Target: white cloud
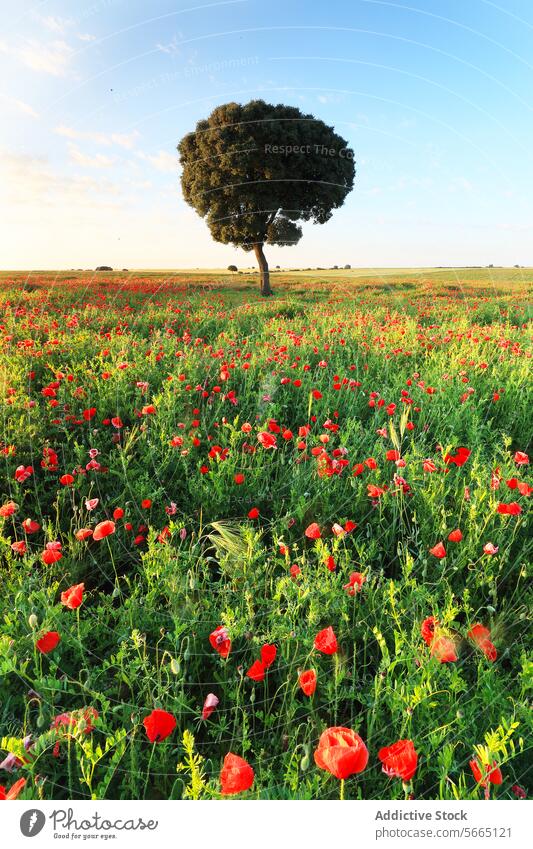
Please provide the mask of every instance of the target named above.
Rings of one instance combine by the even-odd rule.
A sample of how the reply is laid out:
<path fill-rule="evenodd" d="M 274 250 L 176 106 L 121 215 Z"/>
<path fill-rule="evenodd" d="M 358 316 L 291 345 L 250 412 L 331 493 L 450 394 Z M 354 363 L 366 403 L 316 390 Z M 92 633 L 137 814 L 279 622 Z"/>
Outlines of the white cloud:
<path fill-rule="evenodd" d="M 112 182 L 83 175 L 65 176 L 54 170 L 46 158 L 4 151 L 0 155 L 0 176 L 4 187 L 0 202 L 0 206 L 5 205 L 6 210 L 12 206 L 29 205 L 65 206 L 72 205 L 89 206 L 99 205 L 104 206 L 117 205 L 122 189 L 120 185 Z"/>
<path fill-rule="evenodd" d="M 67 43 L 61 40 L 57 40 L 46 44 L 32 39 L 28 39 L 18 44 L 8 44 L 4 41 L 0 41 L 0 52 L 13 57 L 26 66 L 37 72 L 50 74 L 54 76 L 65 76 L 69 59 L 74 51 Z"/>
<path fill-rule="evenodd" d="M 44 25 L 50 31 L 60 34 L 64 34 L 67 29 L 71 25 L 71 21 L 60 17 L 51 15 L 47 16 L 42 16 L 38 15 L 37 17 L 40 23 Z"/>
<path fill-rule="evenodd" d="M 142 159 L 148 162 L 159 171 L 167 173 L 176 173 L 178 168 L 178 159 L 177 154 L 173 155 L 164 150 L 160 150 L 157 154 L 147 154 L 141 151 L 137 155 Z"/>
<path fill-rule="evenodd" d="M 116 162 L 116 158 L 106 156 L 102 154 L 97 154 L 91 157 L 80 150 L 75 145 L 70 143 L 68 146 L 70 159 L 73 162 L 84 167 L 101 169 L 111 167 Z"/>
<path fill-rule="evenodd" d="M 138 131 L 134 131 L 128 134 L 112 133 L 110 138 L 112 143 L 120 146 L 127 149 L 133 149 L 136 140 L 140 135 Z"/>
<path fill-rule="evenodd" d="M 14 98 L 8 96 L 0 93 L 0 99 L 8 106 L 34 118 L 38 118 L 39 116 L 35 109 L 30 105 L 24 101 Z"/>
<path fill-rule="evenodd" d="M 156 49 L 161 52 L 168 54 L 176 55 L 179 51 L 179 43 L 178 38 L 183 40 L 183 34 L 180 32 L 177 37 L 175 34 L 172 39 L 168 44 L 156 43 Z"/>
<path fill-rule="evenodd" d="M 76 21 L 68 18 L 63 18 L 59 16 L 51 15 L 45 16 L 35 13 L 33 16 L 40 24 L 50 31 L 59 35 L 63 35 L 76 24 Z M 96 36 L 86 33 L 75 33 L 76 37 L 81 40 L 88 42 L 96 40 Z"/>
<path fill-rule="evenodd" d="M 114 144 L 127 149 L 133 149 L 136 140 L 141 134 L 136 130 L 128 134 L 113 133 L 107 134 L 95 131 L 78 130 L 64 125 L 60 125 L 54 129 L 57 134 L 73 140 L 88 140 L 100 145 L 109 146 Z"/>

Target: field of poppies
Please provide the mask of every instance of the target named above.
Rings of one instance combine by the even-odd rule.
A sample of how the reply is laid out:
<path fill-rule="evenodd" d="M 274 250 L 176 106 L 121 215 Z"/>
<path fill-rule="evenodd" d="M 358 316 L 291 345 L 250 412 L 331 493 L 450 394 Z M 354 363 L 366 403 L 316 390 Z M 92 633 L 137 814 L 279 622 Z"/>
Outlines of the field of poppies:
<path fill-rule="evenodd" d="M 370 274 L 348 272 L 274 275 L 275 298 L 262 301 L 247 274 L 3 273 L 0 277 L 0 607 L 0 799 L 198 799 L 230 797 L 249 799 L 522 799 L 531 790 L 531 684 L 528 572 L 533 546 L 526 515 L 530 493 L 531 383 L 527 292 L 533 273 L 525 268 Z"/>

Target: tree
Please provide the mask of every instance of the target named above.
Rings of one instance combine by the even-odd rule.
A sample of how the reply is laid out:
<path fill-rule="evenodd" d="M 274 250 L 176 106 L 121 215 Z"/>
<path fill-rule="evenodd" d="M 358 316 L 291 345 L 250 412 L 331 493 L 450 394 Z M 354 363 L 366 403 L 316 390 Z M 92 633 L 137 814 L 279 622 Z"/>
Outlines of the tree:
<path fill-rule="evenodd" d="M 301 222 L 326 223 L 331 217 L 333 210 L 341 206 L 353 186 L 355 171 L 353 152 L 344 139 L 322 121 L 291 106 L 268 104 L 260 99 L 244 104 L 230 103 L 216 107 L 207 119 L 198 122 L 195 131 L 186 135 L 178 145 L 182 172 L 181 182 L 184 198 L 206 221 L 214 240 L 254 252 L 261 274 L 261 295 L 272 295 L 268 265 L 263 249 L 264 245 L 295 245 L 302 236 Z"/>
<path fill-rule="evenodd" d="M 238 271 L 238 269 L 236 265 L 232 264 L 227 267 L 227 270 L 234 273 Z"/>

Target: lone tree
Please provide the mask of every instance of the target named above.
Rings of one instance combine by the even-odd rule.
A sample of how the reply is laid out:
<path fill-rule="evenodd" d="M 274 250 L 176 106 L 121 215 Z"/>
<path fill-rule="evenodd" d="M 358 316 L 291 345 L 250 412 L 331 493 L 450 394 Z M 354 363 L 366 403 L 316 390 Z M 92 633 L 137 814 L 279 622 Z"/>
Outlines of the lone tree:
<path fill-rule="evenodd" d="M 199 121 L 194 132 L 187 134 L 178 145 L 182 172 L 181 183 L 185 200 L 205 219 L 215 241 L 254 251 L 261 274 L 261 295 L 271 296 L 268 264 L 263 251 L 264 244 L 295 245 L 303 234 L 298 222 L 308 221 L 321 224 L 329 220 L 334 209 L 340 207 L 353 187 L 355 172 L 353 149 L 347 147 L 347 142 L 322 121 L 291 106 L 268 104 L 260 99 L 244 104 L 230 103 L 217 107 L 206 120 Z"/>

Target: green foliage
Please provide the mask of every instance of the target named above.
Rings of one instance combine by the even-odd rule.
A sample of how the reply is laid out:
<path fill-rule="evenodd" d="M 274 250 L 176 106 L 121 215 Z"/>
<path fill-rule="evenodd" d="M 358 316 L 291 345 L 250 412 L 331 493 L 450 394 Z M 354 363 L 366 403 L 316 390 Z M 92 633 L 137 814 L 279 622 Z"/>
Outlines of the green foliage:
<path fill-rule="evenodd" d="M 0 761 L 10 753 L 19 759 L 25 799 L 218 797 L 221 762 L 229 751 L 246 758 L 255 769 L 254 798 L 339 798 L 338 782 L 316 769 L 313 753 L 322 730 L 337 723 L 357 730 L 370 749 L 369 768 L 345 786 L 347 798 L 403 798 L 402 782 L 383 775 L 376 753 L 397 739 L 412 738 L 420 758 L 412 789 L 417 799 L 480 798 L 468 761 L 498 762 L 504 782 L 490 792 L 511 799 L 514 785 L 530 783 L 531 685 L 528 572 L 533 548 L 527 520 L 527 498 L 505 482 L 531 481 L 529 467 L 515 465 L 514 451 L 529 451 L 530 409 L 526 309 L 518 278 L 499 279 L 498 292 L 466 271 L 460 292 L 449 292 L 444 274 L 403 275 L 396 290 L 390 280 L 329 279 L 310 299 L 303 280 L 287 281 L 289 297 L 264 304 L 245 291 L 150 276 L 102 293 L 43 281 L 31 292 L 14 279 L 5 287 L 0 371 L 3 418 L 0 507 L 13 500 L 16 511 L 0 518 L 0 688 Z M 432 615 L 457 646 L 457 662 L 440 664 L 421 637 L 421 622 Z M 156 707 L 176 716 L 177 729 L 162 742 L 150 744 L 142 721 Z M 101 540 L 77 540 L 76 531 L 110 518 L 117 507 L 125 511 L 113 535 Z M 260 683 L 245 675 L 266 642 L 277 646 L 278 656 Z M 467 635 L 476 621 L 488 628 L 499 655 L 493 664 Z M 340 649 L 332 659 L 312 649 L 316 632 L 332 624 Z M 232 636 L 231 655 L 223 660 L 210 645 L 209 634 L 222 624 Z M 84 602 L 76 612 L 61 605 L 61 591 L 83 580 Z M 317 456 L 322 452 L 350 462 L 340 473 L 324 474 Z M 298 685 L 299 672 L 311 668 L 318 674 L 316 693 L 306 698 Z M 442 457 L 462 444 L 473 452 L 462 468 L 446 465 Z M 46 656 L 35 648 L 39 635 L 56 630 L 61 643 Z M 264 450 L 256 437 L 275 422 L 280 426 L 275 449 Z M 42 559 L 45 543 L 61 541 L 63 558 L 46 566 Z M 351 597 L 343 588 L 354 570 L 366 578 L 359 593 Z M 40 465 L 45 447 L 57 451 L 59 467 L 51 472 Z M 209 692 L 221 701 L 207 721 L 200 718 Z M 499 515 L 497 504 L 519 501 L 520 515 Z M 303 532 L 312 521 L 321 525 L 321 539 L 309 540 Z M 35 473 L 26 481 L 16 481 L 16 468 L 32 464 Z M 358 527 L 336 537 L 331 528 L 350 520 Z M 29 517 L 40 524 L 39 532 L 25 534 L 22 522 Z M 80 720 L 90 706 L 99 715 L 90 728 Z M 428 551 L 442 539 L 447 557 L 439 560 Z M 377 499 L 369 498 L 368 484 L 389 488 Z M 388 450 L 399 451 L 405 467 L 385 458 Z M 58 382 L 53 405 L 41 390 Z M 74 483 L 65 487 L 58 478 L 75 469 Z M 447 541 L 454 527 L 462 530 L 461 543 Z M 86 468 L 93 448 L 101 469 Z M 482 552 L 489 540 L 499 549 L 493 557 Z M 28 547 L 24 554 L 11 549 L 21 539 Z M 491 476 L 497 468 L 501 483 L 492 489 Z M 423 471 L 429 457 L 439 470 Z M 410 485 L 405 493 L 395 474 Z M 331 554 L 337 569 L 325 567 Z M 141 413 L 152 402 L 156 413 Z"/>
<path fill-rule="evenodd" d="M 232 103 L 218 106 L 207 119 L 198 122 L 196 130 L 183 138 L 178 147 L 183 170 L 181 180 L 185 200 L 205 219 L 215 240 L 250 250 L 257 244 L 296 245 L 302 234 L 298 221 L 326 222 L 352 189 L 355 173 L 352 150 L 347 147 L 347 142 L 321 121 L 295 107 L 268 104 L 261 100 L 255 100 L 243 105 Z"/>

